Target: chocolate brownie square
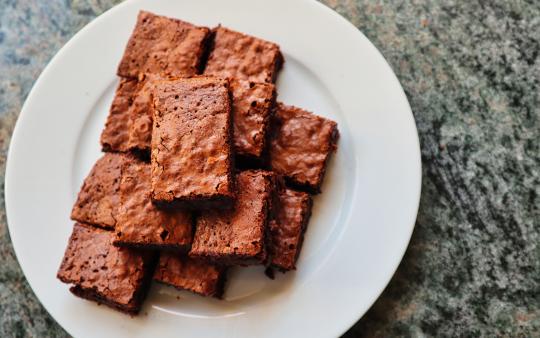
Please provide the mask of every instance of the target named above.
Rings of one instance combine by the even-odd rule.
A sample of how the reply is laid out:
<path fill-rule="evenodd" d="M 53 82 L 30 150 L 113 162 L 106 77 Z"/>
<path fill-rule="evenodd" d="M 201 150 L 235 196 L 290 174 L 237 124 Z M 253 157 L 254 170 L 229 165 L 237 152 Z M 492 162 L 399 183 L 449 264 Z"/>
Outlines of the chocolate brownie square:
<path fill-rule="evenodd" d="M 101 135 L 100 141 L 104 151 L 124 152 L 128 150 L 127 143 L 129 136 L 128 131 L 129 111 L 133 101 L 133 97 L 137 90 L 138 86 L 138 81 L 135 79 L 121 79 L 116 91 L 115 96 L 111 105 L 105 127 Z"/>
<path fill-rule="evenodd" d="M 258 83 L 242 80 L 233 80 L 231 83 L 231 89 L 233 109 L 234 143 L 236 155 L 240 157 L 240 160 L 262 163 L 268 137 L 269 123 L 276 96 L 275 85 L 267 83 Z"/>
<path fill-rule="evenodd" d="M 157 15 L 144 11 L 140 11 L 138 16 L 136 25 L 129 40 L 118 68 L 117 74 L 122 77 L 136 78 L 141 74 L 151 73 L 177 77 L 186 76 L 193 76 L 199 72 L 201 65 L 201 61 L 210 31 L 207 27 L 199 27 L 180 20 Z"/>
<path fill-rule="evenodd" d="M 119 248 L 112 245 L 114 234 L 115 233 L 76 222 L 57 276 L 62 282 L 73 285 L 70 290 L 77 296 L 98 302 L 130 314 L 136 314 L 139 310 L 146 293 L 155 265 L 154 255 L 150 252 L 136 251 L 126 248 Z"/>
<path fill-rule="evenodd" d="M 283 62 L 283 58 L 278 45 L 255 37 L 231 30 L 221 26 L 219 26 L 213 29 L 213 40 L 211 50 L 205 67 L 204 74 L 222 77 L 233 78 L 255 82 L 274 82 L 281 67 Z"/>
<path fill-rule="evenodd" d="M 273 118 L 273 124 L 270 137 L 269 157 L 272 170 L 284 176 L 287 182 L 294 187 L 307 190 L 312 193 L 319 193 L 330 155 L 336 150 L 339 134 L 336 122 L 321 117 L 299 108 L 278 103 Z"/>
<path fill-rule="evenodd" d="M 71 213 L 71 219 L 78 221 L 109 229 L 115 228 L 115 215 L 119 202 L 119 188 L 122 164 L 125 159 L 124 155 L 111 153 L 107 153 L 100 158 L 94 165 L 91 171 L 84 181 Z"/>
<path fill-rule="evenodd" d="M 312 198 L 308 193 L 296 191 L 291 189 L 283 189 L 278 192 L 278 204 L 274 212 L 273 218 L 270 222 L 270 251 L 272 254 L 271 266 L 276 268 L 283 272 L 296 269 L 295 263 L 299 255 L 302 245 L 305 231 L 311 214 L 312 204 Z"/>
<path fill-rule="evenodd" d="M 238 195 L 232 210 L 209 210 L 203 213 L 197 218 L 195 234 L 190 254 L 191 257 L 207 260 L 222 265 L 246 265 L 266 263 L 267 259 L 268 222 L 270 217 L 276 180 L 275 173 L 259 170 L 250 170 L 241 172 L 237 176 Z"/>
<path fill-rule="evenodd" d="M 169 253 L 161 253 L 158 265 L 154 274 L 154 280 L 164 284 L 169 285 L 182 290 L 187 290 L 205 296 L 213 296 L 220 299 L 223 293 L 226 274 L 226 268 L 175 254 Z"/>
<path fill-rule="evenodd" d="M 226 208 L 231 206 L 235 196 L 233 170 L 231 106 L 228 81 L 210 77 L 197 77 L 193 78 L 162 81 L 156 84 L 154 91 L 152 148 L 151 153 L 152 175 L 152 200 L 161 205 L 173 205 L 191 208 Z"/>
<path fill-rule="evenodd" d="M 192 240 L 192 232 L 193 222 L 191 214 L 184 210 L 159 210 L 151 201 L 150 195 L 151 179 L 151 171 L 150 164 L 130 157 L 122 166 L 122 176 L 119 189 L 120 205 L 117 215 L 116 229 L 115 245 L 132 247 L 162 249 L 170 249 L 182 252 L 188 251 Z"/>

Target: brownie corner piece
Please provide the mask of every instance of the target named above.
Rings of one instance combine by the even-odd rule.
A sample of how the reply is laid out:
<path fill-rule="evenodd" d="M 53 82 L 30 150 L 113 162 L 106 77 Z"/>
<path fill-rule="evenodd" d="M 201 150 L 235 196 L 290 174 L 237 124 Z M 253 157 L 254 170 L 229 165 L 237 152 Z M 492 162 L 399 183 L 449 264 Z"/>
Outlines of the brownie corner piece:
<path fill-rule="evenodd" d="M 154 202 L 163 206 L 169 205 L 194 209 L 227 208 L 232 205 L 236 193 L 233 174 L 234 162 L 232 139 L 232 118 L 228 80 L 211 77 L 195 77 L 158 82 L 154 88 L 153 127 L 151 152 L 152 178 L 151 194 Z"/>
<path fill-rule="evenodd" d="M 181 252 L 187 252 L 190 248 L 192 237 L 192 214 L 186 210 L 160 209 L 152 203 L 149 192 L 151 187 L 150 164 L 131 157 L 129 161 L 125 161 L 122 167 L 122 175 L 119 190 L 120 206 L 117 212 L 114 245 L 150 249 L 166 249 Z"/>
<path fill-rule="evenodd" d="M 84 181 L 71 212 L 71 218 L 76 221 L 110 229 L 114 228 L 115 224 L 115 214 L 119 204 L 119 197 L 118 193 L 121 173 L 121 167 L 125 159 L 124 155 L 113 153 L 105 153 L 94 165 L 90 172 Z"/>
<path fill-rule="evenodd" d="M 209 28 L 196 26 L 190 23 L 181 20 L 158 15 L 145 11 L 139 11 L 136 24 L 126 47 L 117 71 L 118 76 L 136 78 L 141 74 L 151 73 L 169 76 L 191 76 L 197 74 L 200 68 L 202 59 L 210 32 Z"/>
<path fill-rule="evenodd" d="M 247 80 L 255 82 L 275 82 L 278 73 L 284 61 L 279 45 L 272 42 L 267 41 L 226 28 L 221 25 L 213 29 L 214 36 L 210 53 L 205 67 L 204 74 Z"/>
<path fill-rule="evenodd" d="M 312 205 L 312 197 L 307 193 L 286 188 L 279 191 L 277 195 L 278 202 L 272 219 L 269 224 L 270 230 L 270 251 L 272 255 L 270 266 L 278 269 L 283 272 L 296 269 L 296 263 L 302 247 L 305 232 L 311 215 Z"/>
<path fill-rule="evenodd" d="M 268 226 L 276 182 L 274 173 L 261 170 L 248 170 L 239 173 L 237 177 L 238 195 L 233 207 L 228 210 L 209 210 L 201 213 L 196 221 L 196 230 L 190 254 L 191 257 L 207 260 L 220 265 L 252 265 L 268 263 Z"/>
<path fill-rule="evenodd" d="M 226 267 L 215 265 L 200 260 L 196 260 L 188 257 L 170 253 L 162 252 L 153 277 L 154 280 L 163 284 L 171 286 L 181 290 L 186 290 L 204 296 L 209 296 L 221 298 L 224 292 L 224 287 L 226 276 Z"/>
<path fill-rule="evenodd" d="M 136 314 L 139 310 L 149 285 L 155 264 L 154 254 L 149 252 L 120 248 L 113 246 L 113 233 L 108 231 L 76 222 L 73 228 L 62 262 L 56 277 L 63 282 L 72 285 L 70 291 L 80 297 L 103 304 L 129 314 Z"/>
<path fill-rule="evenodd" d="M 320 193 L 328 162 L 331 155 L 337 148 L 339 133 L 336 122 L 296 107 L 278 103 L 274 113 L 270 137 L 269 158 L 271 169 L 282 175 L 291 186 L 312 193 Z"/>

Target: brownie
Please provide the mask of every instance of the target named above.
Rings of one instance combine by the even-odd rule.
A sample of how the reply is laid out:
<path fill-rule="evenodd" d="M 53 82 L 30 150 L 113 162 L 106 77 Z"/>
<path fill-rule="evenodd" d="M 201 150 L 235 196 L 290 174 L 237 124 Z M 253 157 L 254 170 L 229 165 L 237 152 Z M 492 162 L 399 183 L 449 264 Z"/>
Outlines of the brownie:
<path fill-rule="evenodd" d="M 304 234 L 311 214 L 312 202 L 312 198 L 308 193 L 296 191 L 291 189 L 282 189 L 278 194 L 279 201 L 270 224 L 270 246 L 269 250 L 272 254 L 271 266 L 277 268 L 283 272 L 296 269 L 295 264 L 301 250 Z"/>
<path fill-rule="evenodd" d="M 222 265 L 246 265 L 267 263 L 267 256 L 268 224 L 276 180 L 274 173 L 260 170 L 249 170 L 238 173 L 237 178 L 238 195 L 233 208 L 229 210 L 209 210 L 201 213 L 196 221 L 196 228 L 190 255 L 191 257 L 203 259 Z"/>
<path fill-rule="evenodd" d="M 152 199 L 159 204 L 201 209 L 208 208 L 226 208 L 231 206 L 235 196 L 233 168 L 231 107 L 228 81 L 210 77 L 195 77 L 195 78 L 161 81 L 156 84 L 153 93 L 154 102 L 153 109 L 153 128 L 151 153 L 152 175 Z"/>
<path fill-rule="evenodd" d="M 122 77 L 136 78 L 141 74 L 151 73 L 178 77 L 196 75 L 200 70 L 201 62 L 210 32 L 209 28 L 196 26 L 180 20 L 157 15 L 144 11 L 140 11 L 138 16 L 136 25 L 125 49 L 124 54 L 118 67 L 117 74 Z"/>
<path fill-rule="evenodd" d="M 129 110 L 127 125 L 128 132 L 127 149 L 132 151 L 136 151 L 145 153 L 149 153 L 151 145 L 151 140 L 153 120 L 152 113 L 152 91 L 156 82 L 163 79 L 160 75 L 150 75 L 141 76 L 138 87 Z"/>
<path fill-rule="evenodd" d="M 128 150 L 127 144 L 129 137 L 128 120 L 129 122 L 129 110 L 132 104 L 134 95 L 137 90 L 138 82 L 136 79 L 121 79 L 116 91 L 115 96 L 111 105 L 105 127 L 102 132 L 100 141 L 104 151 L 109 151 L 124 152 Z"/>
<path fill-rule="evenodd" d="M 336 122 L 321 117 L 299 108 L 278 103 L 273 118 L 273 124 L 270 137 L 269 156 L 272 170 L 284 176 L 287 182 L 294 187 L 307 190 L 312 193 L 319 193 L 330 155 L 336 150 L 339 134 Z"/>
<path fill-rule="evenodd" d="M 56 277 L 63 282 L 74 286 L 70 289 L 77 296 L 98 302 L 130 314 L 136 314 L 139 310 L 150 282 L 155 264 L 154 254 L 144 251 L 136 251 L 126 248 L 119 248 L 112 245 L 115 233 L 80 223 L 75 223 L 62 263 Z"/>
<path fill-rule="evenodd" d="M 105 127 L 101 136 L 101 142 L 103 150 L 109 152 L 126 152 L 131 151 L 144 157 L 148 157 L 151 143 L 152 123 L 152 113 L 151 109 L 152 101 L 152 92 L 153 86 L 156 81 L 165 79 L 162 76 L 150 74 L 140 76 L 138 80 L 128 79 L 122 79 L 116 93 L 112 103 Z"/>
<path fill-rule="evenodd" d="M 213 31 L 213 40 L 211 50 L 205 67 L 204 74 L 250 81 L 257 82 L 274 82 L 283 62 L 283 58 L 278 45 L 261 39 L 228 29 L 218 25 Z"/>
<path fill-rule="evenodd" d="M 231 89 L 233 109 L 234 145 L 236 155 L 243 161 L 257 162 L 262 163 L 264 151 L 265 151 L 270 119 L 276 96 L 275 85 L 267 83 L 258 83 L 242 80 L 231 81 Z"/>
<path fill-rule="evenodd" d="M 168 249 L 184 252 L 188 252 L 192 239 L 192 232 L 193 222 L 191 214 L 184 210 L 159 210 L 152 202 L 150 197 L 151 177 L 151 171 L 150 164 L 138 160 L 134 158 L 129 158 L 122 167 L 122 177 L 119 190 L 120 202 L 115 230 L 116 230 L 115 245 L 141 248 Z"/>
<path fill-rule="evenodd" d="M 161 253 L 159 262 L 154 274 L 154 280 L 164 284 L 169 285 L 182 290 L 187 290 L 205 296 L 213 296 L 220 299 L 223 294 L 226 275 L 226 268 L 175 254 L 169 253 Z"/>
<path fill-rule="evenodd" d="M 125 159 L 124 155 L 112 153 L 105 153 L 94 165 L 88 176 L 85 179 L 71 213 L 71 219 L 78 221 L 109 229 L 115 228 L 115 215 L 119 202 L 119 188 L 122 164 Z"/>

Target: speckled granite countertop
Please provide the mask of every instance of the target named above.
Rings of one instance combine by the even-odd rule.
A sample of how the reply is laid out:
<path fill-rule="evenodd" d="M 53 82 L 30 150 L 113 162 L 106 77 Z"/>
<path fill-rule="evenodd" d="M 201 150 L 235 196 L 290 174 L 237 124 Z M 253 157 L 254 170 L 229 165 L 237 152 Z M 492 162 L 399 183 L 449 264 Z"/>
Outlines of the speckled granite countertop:
<path fill-rule="evenodd" d="M 368 313 L 344 337 L 437 336 L 495 336 L 540 337 L 540 2 L 536 0 L 492 1 L 426 0 L 400 1 L 324 0 L 326 4 L 335 9 L 359 28 L 383 53 L 400 79 L 412 106 L 421 139 L 423 166 L 423 192 L 416 228 L 408 251 L 396 274 L 384 293 Z M 5 163 L 11 133 L 22 105 L 33 83 L 51 58 L 71 36 L 92 19 L 115 4 L 114 0 L 0 0 L 0 227 L 0 337 L 61 337 L 67 335 L 41 306 L 30 289 L 17 263 L 7 231 L 3 195 Z"/>

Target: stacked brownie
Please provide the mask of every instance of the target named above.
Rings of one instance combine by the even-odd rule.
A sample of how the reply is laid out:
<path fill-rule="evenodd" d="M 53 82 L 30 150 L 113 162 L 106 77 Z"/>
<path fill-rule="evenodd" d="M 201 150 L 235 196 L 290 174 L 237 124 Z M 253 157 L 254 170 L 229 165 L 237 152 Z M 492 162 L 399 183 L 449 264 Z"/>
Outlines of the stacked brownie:
<path fill-rule="evenodd" d="M 295 270 L 312 207 L 312 194 L 320 193 L 329 157 L 336 149 L 338 134 L 336 123 L 301 109 L 276 102 L 275 80 L 284 60 L 278 45 L 219 26 L 211 30 L 182 21 L 141 11 L 118 68 L 119 83 L 101 138 L 104 155 L 97 161 L 84 182 L 72 211 L 71 218 L 76 221 L 57 277 L 72 286 L 70 290 L 77 295 L 134 315 L 139 311 L 151 278 L 158 282 L 205 296 L 223 297 L 227 268 L 233 266 L 264 265 L 269 273 L 274 269 L 283 272 Z"/>

